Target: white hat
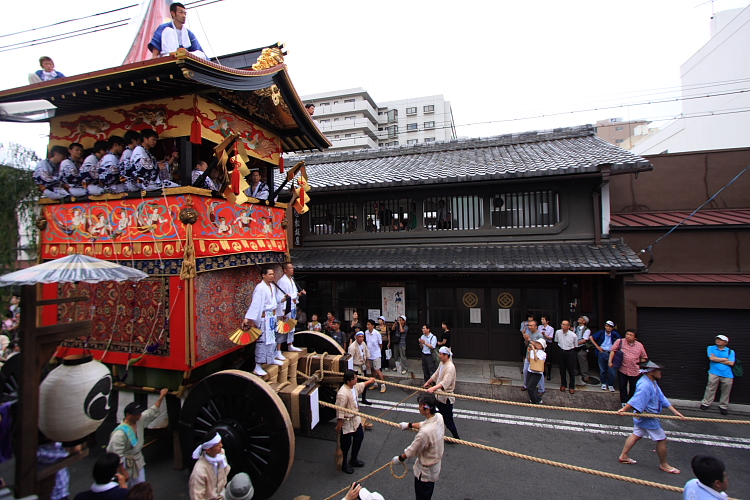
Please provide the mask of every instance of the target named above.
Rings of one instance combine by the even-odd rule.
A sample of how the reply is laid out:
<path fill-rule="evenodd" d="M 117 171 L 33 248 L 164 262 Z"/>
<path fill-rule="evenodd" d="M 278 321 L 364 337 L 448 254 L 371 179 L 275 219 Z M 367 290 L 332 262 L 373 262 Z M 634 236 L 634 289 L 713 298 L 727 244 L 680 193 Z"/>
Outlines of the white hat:
<path fill-rule="evenodd" d="M 361 331 L 359 331 L 355 333 L 355 337 L 358 336 L 364 336 L 364 332 L 360 330 Z"/>
<path fill-rule="evenodd" d="M 714 338 L 717 338 L 726 342 L 729 342 L 729 338 L 727 336 L 723 335 L 718 335 Z"/>
<path fill-rule="evenodd" d="M 588 316 L 584 315 L 580 316 L 581 319 L 582 317 L 587 325 L 589 323 L 589 319 Z"/>
<path fill-rule="evenodd" d="M 381 315 L 382 316 L 380 316 L 376 319 L 380 320 L 382 319 L 385 323 L 386 319 L 385 317 Z"/>
<path fill-rule="evenodd" d="M 254 495 L 254 490 L 250 478 L 246 473 L 242 472 L 237 474 L 227 485 L 224 491 L 224 496 L 225 500 L 250 500 Z"/>
<path fill-rule="evenodd" d="M 547 345 L 546 340 L 543 338 L 541 338 L 537 340 L 532 341 L 541 344 L 543 349 L 546 349 Z"/>
<path fill-rule="evenodd" d="M 404 315 L 400 315 L 399 318 L 403 319 L 405 322 L 407 319 L 405 315 Z"/>
<path fill-rule="evenodd" d="M 192 459 L 199 459 L 201 455 L 203 450 L 207 450 L 211 448 L 220 442 L 221 442 L 221 437 L 217 432 L 214 437 L 198 446 L 194 451 L 192 455 Z"/>
<path fill-rule="evenodd" d="M 360 500 L 385 500 L 383 496 L 376 492 L 369 492 L 366 488 L 362 487 L 359 493 Z"/>
<path fill-rule="evenodd" d="M 607 320 L 605 324 L 606 325 L 610 325 L 608 326 L 614 327 L 616 326 L 614 322 L 610 320 Z"/>
<path fill-rule="evenodd" d="M 451 356 L 453 355 L 451 349 L 445 346 L 443 346 L 439 349 L 439 353 L 444 354 Z"/>

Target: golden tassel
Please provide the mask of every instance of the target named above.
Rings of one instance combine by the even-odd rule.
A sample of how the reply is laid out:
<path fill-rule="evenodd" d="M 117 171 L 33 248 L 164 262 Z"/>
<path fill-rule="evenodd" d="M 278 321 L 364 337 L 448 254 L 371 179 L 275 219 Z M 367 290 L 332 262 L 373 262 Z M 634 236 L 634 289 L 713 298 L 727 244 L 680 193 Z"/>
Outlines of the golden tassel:
<path fill-rule="evenodd" d="M 196 264 L 195 251 L 192 234 L 192 224 L 186 224 L 186 242 L 182 266 L 180 274 L 180 279 L 191 279 L 196 277 Z"/>

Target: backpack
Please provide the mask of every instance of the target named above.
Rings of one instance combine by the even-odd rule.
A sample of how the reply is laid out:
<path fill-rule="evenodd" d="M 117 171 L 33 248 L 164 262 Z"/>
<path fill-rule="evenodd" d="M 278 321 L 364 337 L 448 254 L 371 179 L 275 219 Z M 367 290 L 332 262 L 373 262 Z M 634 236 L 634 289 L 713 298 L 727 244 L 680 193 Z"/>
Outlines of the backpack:
<path fill-rule="evenodd" d="M 737 358 L 735 353 L 735 360 L 734 364 L 731 368 L 733 374 L 735 378 L 740 378 L 743 376 L 744 372 L 742 365 L 738 359 Z M 729 351 L 728 355 L 729 353 L 730 355 L 732 351 L 731 349 L 727 347 Z"/>

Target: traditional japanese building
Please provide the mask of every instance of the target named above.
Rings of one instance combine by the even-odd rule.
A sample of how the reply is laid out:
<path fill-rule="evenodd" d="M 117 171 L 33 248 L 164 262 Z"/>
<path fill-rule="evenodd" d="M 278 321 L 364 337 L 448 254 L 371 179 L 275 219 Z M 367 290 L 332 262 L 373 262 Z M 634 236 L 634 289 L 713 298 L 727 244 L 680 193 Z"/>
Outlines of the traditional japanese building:
<path fill-rule="evenodd" d="M 300 278 L 304 277 L 308 296 L 308 314 L 324 315 L 329 310 L 344 319 L 356 308 L 362 318 L 383 313 L 390 322 L 403 310 L 415 336 L 409 342 L 409 354 L 416 355 L 418 325 L 428 323 L 438 332 L 441 321 L 449 321 L 454 332 L 453 349 L 464 358 L 511 360 L 520 359 L 521 343 L 519 328 L 526 312 L 551 315 L 553 324 L 585 313 L 594 327 L 601 326 L 609 317 L 622 318 L 623 278 L 646 270 L 644 264 L 628 245 L 610 235 L 610 179 L 615 176 L 652 170 L 652 164 L 599 138 L 590 126 L 356 152 L 319 154 L 305 158 L 313 195 L 309 212 L 296 219 L 292 256 Z"/>

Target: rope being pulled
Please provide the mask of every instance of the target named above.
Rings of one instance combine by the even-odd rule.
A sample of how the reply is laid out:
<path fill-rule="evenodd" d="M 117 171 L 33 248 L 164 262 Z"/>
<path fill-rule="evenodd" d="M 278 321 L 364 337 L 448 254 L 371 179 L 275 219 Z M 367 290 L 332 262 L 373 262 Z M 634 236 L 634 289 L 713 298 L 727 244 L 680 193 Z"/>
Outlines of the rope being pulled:
<path fill-rule="evenodd" d="M 512 457 L 566 469 L 630 483 L 657 488 L 673 492 L 681 493 L 685 490 L 680 487 L 649 481 L 639 479 L 568 464 L 551 460 L 545 459 L 471 442 L 444 436 L 445 441 L 463 445 Z M 358 412 L 321 401 L 318 404 L 331 408 L 370 419 L 392 427 L 401 428 L 400 424 Z"/>
<path fill-rule="evenodd" d="M 392 461 L 389 462 L 368 474 L 362 478 L 358 482 L 360 483 L 371 477 L 377 473 L 381 471 L 390 466 L 390 471 L 393 477 L 399 479 L 403 479 L 408 472 L 408 468 L 406 464 L 402 463 L 404 467 L 404 471 L 402 475 L 397 475 L 394 470 Z M 330 500 L 336 497 L 341 494 L 346 492 L 350 489 L 351 485 L 347 485 L 347 486 L 336 492 L 331 495 L 323 500 Z"/>
<path fill-rule="evenodd" d="M 701 422 L 731 424 L 742 424 L 746 425 L 750 424 L 750 420 L 743 420 L 721 419 L 694 417 L 680 417 L 673 415 L 667 415 L 643 413 L 636 414 L 632 413 L 622 413 L 615 411 L 544 405 L 486 398 L 439 391 L 435 391 L 434 394 L 481 402 L 527 407 L 539 409 L 554 410 L 617 416 L 655 418 L 680 420 L 696 422 Z M 428 392 L 424 388 L 389 382 L 379 381 L 379 383 L 412 391 Z M 343 375 L 341 372 L 325 371 L 326 374 Z M 361 379 L 367 379 L 364 377 L 357 377 Z"/>

